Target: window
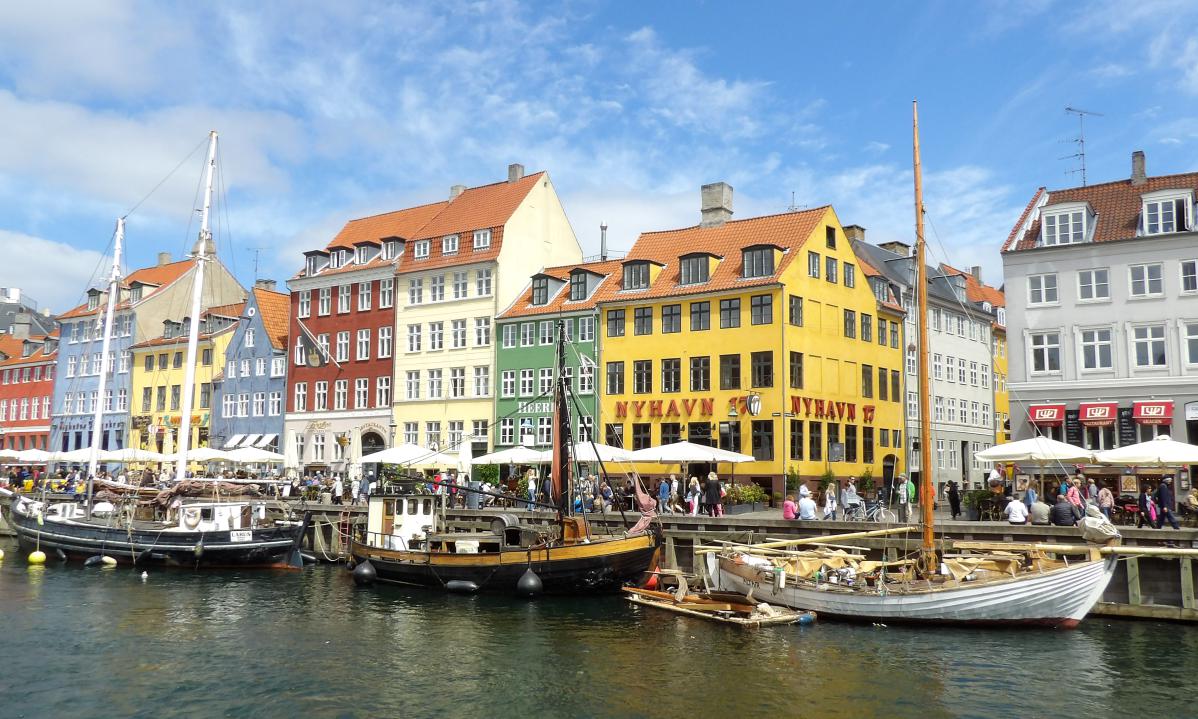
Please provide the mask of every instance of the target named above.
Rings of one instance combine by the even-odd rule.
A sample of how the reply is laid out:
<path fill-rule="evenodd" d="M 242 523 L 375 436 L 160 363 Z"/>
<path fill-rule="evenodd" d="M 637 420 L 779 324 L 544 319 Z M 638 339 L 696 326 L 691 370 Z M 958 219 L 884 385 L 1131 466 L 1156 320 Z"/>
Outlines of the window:
<path fill-rule="evenodd" d="M 502 331 L 502 346 L 505 348 L 516 348 L 518 331 L 518 325 L 514 324 L 508 324 L 503 326 Z"/>
<path fill-rule="evenodd" d="M 530 397 L 534 396 L 535 384 L 535 373 L 533 369 L 520 369 L 520 397 Z"/>
<path fill-rule="evenodd" d="M 651 307 L 639 307 L 634 309 L 634 335 L 647 335 L 652 334 L 652 326 L 653 312 Z"/>
<path fill-rule="evenodd" d="M 901 402 L 901 373 L 897 370 L 891 370 L 890 373 L 891 395 L 891 400 L 895 402 Z"/>
<path fill-rule="evenodd" d="M 662 334 L 677 333 L 681 331 L 681 304 L 674 304 L 662 306 Z"/>
<path fill-rule="evenodd" d="M 461 398 L 466 396 L 465 381 L 465 369 L 461 367 L 450 368 L 449 395 L 452 398 Z"/>
<path fill-rule="evenodd" d="M 476 274 L 476 294 L 481 297 L 484 296 L 490 296 L 492 292 L 492 269 L 479 269 Z"/>
<path fill-rule="evenodd" d="M 141 412 L 150 412 L 152 404 L 152 388 L 148 387 L 144 387 L 142 391 L 142 395 Z M 231 410 L 228 406 L 232 398 L 226 395 L 225 400 L 226 408 L 224 412 L 225 416 L 231 416 Z M 66 400 L 66 404 L 70 404 L 69 394 Z M 0 410 L 0 418 L 4 413 Z"/>
<path fill-rule="evenodd" d="M 702 255 L 697 256 L 685 257 L 681 258 L 681 284 L 686 285 L 697 284 L 709 281 L 709 269 L 710 261 L 708 256 Z"/>
<path fill-rule="evenodd" d="M 802 460 L 804 455 L 803 434 L 803 420 L 791 419 L 789 422 L 789 457 L 793 460 Z"/>
<path fill-rule="evenodd" d="M 417 324 L 407 326 L 408 334 L 408 352 L 417 352 L 421 351 L 421 325 Z"/>
<path fill-rule="evenodd" d="M 392 356 L 393 348 L 393 328 L 389 325 L 378 327 L 378 359 L 388 358 Z"/>
<path fill-rule="evenodd" d="M 1167 366 L 1165 338 L 1165 325 L 1149 325 L 1133 327 L 1134 362 L 1137 367 L 1163 367 Z"/>
<path fill-rule="evenodd" d="M 442 254 L 456 254 L 459 249 L 459 235 L 451 235 L 442 238 Z"/>
<path fill-rule="evenodd" d="M 515 444 L 515 419 L 509 417 L 500 419 L 499 445 L 511 445 Z"/>
<path fill-rule="evenodd" d="M 882 401 L 889 401 L 887 380 L 888 371 L 884 368 L 878 367 L 878 399 Z"/>
<path fill-rule="evenodd" d="M 409 305 L 423 304 L 423 278 L 414 278 L 408 280 L 408 291 L 409 297 L 408 301 Z"/>
<path fill-rule="evenodd" d="M 972 386 L 978 386 L 978 362 L 970 362 L 969 367 L 969 384 Z"/>
<path fill-rule="evenodd" d="M 1060 335 L 1056 332 L 1047 332 L 1045 333 L 1034 333 L 1030 335 L 1030 347 L 1032 355 L 1032 372 L 1037 373 L 1060 372 Z"/>
<path fill-rule="evenodd" d="M 532 347 L 535 343 L 536 324 L 530 322 L 521 324 L 521 339 L 520 343 L 522 347 Z"/>
<path fill-rule="evenodd" d="M 772 324 L 772 296 L 768 295 L 755 295 L 751 297 L 751 324 L 756 325 L 765 325 Z"/>
<path fill-rule="evenodd" d="M 612 395 L 624 394 L 624 362 L 606 362 L 606 393 Z"/>
<path fill-rule="evenodd" d="M 452 320 L 452 348 L 465 348 L 467 345 L 467 334 L 466 319 Z"/>
<path fill-rule="evenodd" d="M 404 422 L 404 442 L 410 444 L 417 444 L 419 440 L 419 422 Z"/>
<path fill-rule="evenodd" d="M 710 390 L 710 358 L 707 356 L 690 357 L 690 381 L 689 385 L 692 392 L 705 392 Z M 1195 340 L 1195 356 L 1197 362 L 1198 360 L 1198 337 Z M 1198 333 L 1198 324 L 1194 324 L 1195 329 Z"/>
<path fill-rule="evenodd" d="M 389 308 L 393 306 L 394 302 L 394 278 L 387 278 L 380 280 L 379 297 L 379 308 Z"/>
<path fill-rule="evenodd" d="M 294 387 L 294 394 L 293 401 L 295 411 L 300 412 L 306 411 L 307 391 L 307 382 L 297 382 Z"/>
<path fill-rule="evenodd" d="M 803 326 L 803 298 L 799 296 L 791 295 L 789 297 L 788 320 L 790 325 L 797 326 Z"/>
<path fill-rule="evenodd" d="M 846 424 L 845 427 L 844 446 L 844 461 L 851 463 L 858 461 L 858 435 L 857 426 Z"/>
<path fill-rule="evenodd" d="M 622 286 L 624 290 L 646 289 L 649 285 L 649 265 L 645 262 L 632 262 L 624 265 L 623 272 L 623 282 Z"/>
<path fill-rule="evenodd" d="M 539 394 L 546 395 L 553 391 L 553 386 L 554 372 L 553 368 L 541 368 L 539 371 Z"/>
<path fill-rule="evenodd" d="M 873 365 L 861 364 L 861 396 L 864 398 L 873 398 Z"/>
<path fill-rule="evenodd" d="M 808 460 L 813 461 L 822 461 L 823 453 L 822 422 L 808 422 Z"/>
<path fill-rule="evenodd" d="M 1183 231 L 1187 226 L 1189 199 L 1185 197 L 1174 197 L 1176 198 L 1156 199 L 1144 203 L 1144 228 L 1145 234 L 1159 234 Z"/>
<path fill-rule="evenodd" d="M 947 398 L 947 422 L 952 423 L 957 423 L 957 400 L 954 398 Z M 964 421 L 964 400 L 962 400 L 962 421 Z"/>
<path fill-rule="evenodd" d="M 183 363 L 183 354 L 181 351 L 173 353 L 173 368 L 177 369 L 182 367 Z M 248 360 L 242 360 L 242 371 L 241 373 L 243 377 L 249 375 L 249 364 Z M 95 367 L 93 361 L 93 373 L 97 374 L 99 373 L 99 369 Z M 100 355 L 94 355 L 98 357 Z"/>
<path fill-rule="evenodd" d="M 852 310 L 846 309 L 843 311 L 844 331 L 844 337 L 847 338 L 852 339 L 856 337 L 856 313 Z"/>
<path fill-rule="evenodd" d="M 580 366 L 579 371 L 579 379 L 578 390 L 580 394 L 592 394 L 594 390 L 594 367 L 588 364 Z"/>
<path fill-rule="evenodd" d="M 351 286 L 349 285 L 340 285 L 338 288 L 338 313 L 346 313 L 350 312 L 350 308 Z"/>
<path fill-rule="evenodd" d="M 1078 301 L 1090 301 L 1109 300 L 1109 271 L 1105 268 L 1101 269 L 1082 270 L 1078 272 Z"/>
<path fill-rule="evenodd" d="M 872 322 L 873 318 L 872 315 L 862 313 L 860 316 L 860 337 L 862 341 L 869 342 L 873 342 Z"/>
<path fill-rule="evenodd" d="M 851 288 L 855 287 L 855 265 L 848 263 L 844 263 L 843 270 L 843 282 L 845 286 Z"/>
<path fill-rule="evenodd" d="M 427 447 L 432 448 L 436 447 L 439 448 L 440 444 L 441 430 L 439 421 L 425 421 L 425 443 Z"/>
<path fill-rule="evenodd" d="M 326 287 L 318 290 L 318 316 L 328 316 L 331 312 L 331 288 Z"/>
<path fill-rule="evenodd" d="M 413 257 L 416 259 L 423 259 L 428 258 L 430 254 L 431 244 L 431 240 L 418 240 L 413 245 Z"/>
<path fill-rule="evenodd" d="M 442 350 L 444 346 L 444 333 L 443 322 L 430 322 L 429 331 L 429 336 L 430 340 L 429 347 L 430 351 Z"/>
<path fill-rule="evenodd" d="M 532 280 L 531 304 L 539 306 L 547 304 L 548 300 L 548 279 L 544 277 L 537 277 Z"/>
<path fill-rule="evenodd" d="M 179 410 L 181 401 L 181 385 L 172 385 L 170 389 L 170 409 L 173 411 Z M 94 401 L 95 392 L 92 393 Z"/>
<path fill-rule="evenodd" d="M 647 449 L 651 444 L 651 433 L 652 425 L 645 423 L 634 423 L 632 426 L 632 450 Z"/>
<path fill-rule="evenodd" d="M 692 302 L 690 305 L 690 331 L 701 331 L 710 329 L 710 302 L 706 301 L 700 302 Z"/>
<path fill-rule="evenodd" d="M 253 394 L 251 416 L 260 417 L 265 415 L 266 403 L 266 396 L 264 392 L 257 392 Z"/>
<path fill-rule="evenodd" d="M 745 278 L 767 277 L 774 273 L 774 260 L 775 250 L 771 247 L 760 247 L 758 248 L 746 248 L 742 253 L 743 270 L 741 275 Z"/>
<path fill-rule="evenodd" d="M 871 427 L 862 427 L 862 463 L 871 464 L 875 461 L 874 454 L 874 429 Z"/>
<path fill-rule="evenodd" d="M 1082 370 L 1097 370 L 1112 369 L 1112 334 L 1110 329 L 1090 329 L 1081 331 L 1080 336 L 1082 355 Z"/>
<path fill-rule="evenodd" d="M 298 301 L 297 314 L 299 318 L 306 318 L 310 316 L 311 304 L 311 290 L 303 290 L 298 293 Z"/>
<path fill-rule="evenodd" d="M 490 247 L 491 243 L 491 229 L 474 230 L 473 237 L 473 249 L 485 249 Z"/>
<path fill-rule="evenodd" d="M 837 266 L 838 262 L 836 258 L 830 256 L 825 258 L 825 279 L 827 282 L 835 284 L 837 281 Z"/>
<path fill-rule="evenodd" d="M 933 354 L 933 377 L 935 380 L 939 380 L 943 379 L 943 356 L 940 354 Z M 952 374 L 950 370 L 950 376 Z"/>
<path fill-rule="evenodd" d="M 791 351 L 789 354 L 789 387 L 796 389 L 802 389 L 804 381 L 803 366 L 803 353 Z"/>
<path fill-rule="evenodd" d="M 480 347 L 489 346 L 491 342 L 491 319 L 488 317 L 475 318 L 475 345 Z"/>
<path fill-rule="evenodd" d="M 727 354 L 725 355 L 720 355 L 720 390 L 740 389 L 741 384 L 740 373 L 740 354 Z"/>
<path fill-rule="evenodd" d="M 510 398 L 515 396 L 516 382 L 516 374 L 515 370 L 505 370 L 501 372 L 501 390 L 500 394 L 502 398 Z"/>
<path fill-rule="evenodd" d="M 1194 322 L 1185 322 L 1182 327 L 1183 333 L 1183 341 L 1185 348 L 1187 364 L 1194 365 L 1198 365 L 1198 323 Z"/>
<path fill-rule="evenodd" d="M 1041 275 L 1029 275 L 1028 280 L 1028 305 L 1056 304 L 1058 300 L 1057 278 L 1056 274 L 1043 274 Z"/>
<path fill-rule="evenodd" d="M 1159 262 L 1153 264 L 1133 265 L 1129 267 L 1130 279 L 1130 292 L 1132 297 L 1144 297 L 1159 296 L 1163 294 L 1162 273 L 1162 266 Z"/>
<path fill-rule="evenodd" d="M 336 342 L 336 361 L 341 362 L 345 362 L 349 360 L 349 354 L 350 336 L 348 331 L 341 331 L 337 333 Z M 243 376 L 246 374 L 243 370 Z"/>
<path fill-rule="evenodd" d="M 817 252 L 808 251 L 808 272 L 810 277 L 817 279 L 820 277 L 820 256 Z"/>
<path fill-rule="evenodd" d="M 836 229 L 832 226 L 826 226 L 825 239 L 826 248 L 831 249 L 836 249 Z"/>
<path fill-rule="evenodd" d="M 593 342 L 595 335 L 595 317 L 591 315 L 578 318 L 578 340 L 581 342 Z"/>
<path fill-rule="evenodd" d="M 372 303 L 372 282 L 361 282 L 358 286 L 358 298 L 357 307 L 358 311 L 367 311 L 371 309 Z"/>
<path fill-rule="evenodd" d="M 773 446 L 773 420 L 753 420 L 751 424 L 751 431 L 752 453 L 755 459 L 765 461 L 772 460 L 774 455 Z"/>
<path fill-rule="evenodd" d="M 918 417 L 918 398 L 916 392 L 909 391 L 907 394 L 907 416 L 910 418 L 914 418 Z"/>
<path fill-rule="evenodd" d="M 328 410 L 328 381 L 320 381 L 315 383 L 314 388 L 314 407 L 315 411 Z"/>
<path fill-rule="evenodd" d="M 661 360 L 661 370 L 662 378 L 661 391 L 664 393 L 675 393 L 681 391 L 681 359 L 677 358 L 666 358 Z"/>
<path fill-rule="evenodd" d="M 773 355 L 772 351 L 751 352 L 751 386 L 757 388 L 773 387 Z"/>
<path fill-rule="evenodd" d="M 473 393 L 475 397 L 486 397 L 490 395 L 489 376 L 489 367 L 485 366 L 476 366 L 474 369 Z"/>
<path fill-rule="evenodd" d="M 1180 281 L 1181 292 L 1185 294 L 1198 293 L 1198 260 L 1189 260 L 1180 262 Z"/>
<path fill-rule="evenodd" d="M 440 369 L 430 369 L 428 372 L 428 381 L 427 386 L 429 399 L 440 399 L 443 397 L 442 384 L 443 371 Z"/>
<path fill-rule="evenodd" d="M 720 316 L 721 328 L 734 328 L 740 326 L 740 299 L 720 299 Z"/>
<path fill-rule="evenodd" d="M 644 394 L 652 392 L 652 362 L 649 360 L 639 360 L 633 362 L 634 386 L 634 393 Z"/>
<path fill-rule="evenodd" d="M 430 302 L 439 302 L 444 300 L 445 296 L 445 279 L 444 275 L 430 276 Z"/>
<path fill-rule="evenodd" d="M 1043 244 L 1047 246 L 1077 243 L 1083 242 L 1085 237 L 1085 210 L 1079 209 L 1061 212 L 1044 214 Z"/>
<path fill-rule="evenodd" d="M 366 328 L 357 330 L 355 359 L 360 361 L 370 359 L 370 348 L 371 332 L 369 328 Z"/>
<path fill-rule="evenodd" d="M 245 347 L 250 348 L 255 347 L 255 331 L 252 327 L 245 330 L 244 336 L 243 343 Z"/>
<path fill-rule="evenodd" d="M 626 323 L 625 314 L 625 310 L 620 309 L 618 310 L 609 310 L 607 313 L 607 335 L 610 337 L 620 337 L 625 335 L 625 327 Z"/>
<path fill-rule="evenodd" d="M 585 300 L 587 295 L 587 278 L 585 273 L 579 271 L 570 274 L 569 285 L 570 285 L 569 294 L 570 301 L 578 301 Z"/>

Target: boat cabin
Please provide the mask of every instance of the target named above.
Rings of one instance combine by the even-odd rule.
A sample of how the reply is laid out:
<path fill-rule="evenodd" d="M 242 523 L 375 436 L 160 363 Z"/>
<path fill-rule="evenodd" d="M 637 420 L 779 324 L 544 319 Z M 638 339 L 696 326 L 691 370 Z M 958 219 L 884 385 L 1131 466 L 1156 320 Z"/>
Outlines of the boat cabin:
<path fill-rule="evenodd" d="M 475 554 L 525 549 L 545 543 L 539 530 L 521 523 L 514 514 L 502 514 L 491 518 L 489 531 L 465 532 L 444 532 L 441 521 L 445 498 L 441 495 L 378 495 L 369 498 L 366 545 L 385 549 L 460 554 Z"/>
<path fill-rule="evenodd" d="M 199 502 L 181 504 L 177 516 L 172 515 L 169 519 L 176 519 L 176 526 L 169 527 L 166 531 L 207 532 L 245 530 L 267 526 L 266 505 L 262 503 L 234 502 Z"/>

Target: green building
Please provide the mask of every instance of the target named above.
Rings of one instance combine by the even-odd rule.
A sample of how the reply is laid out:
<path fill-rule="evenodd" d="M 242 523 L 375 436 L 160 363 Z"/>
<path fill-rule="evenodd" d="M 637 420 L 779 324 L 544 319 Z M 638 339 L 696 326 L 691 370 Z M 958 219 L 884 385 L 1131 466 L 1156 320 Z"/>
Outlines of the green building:
<path fill-rule="evenodd" d="M 619 282 L 621 264 L 617 261 L 598 261 L 545 269 L 534 276 L 512 305 L 499 315 L 496 322 L 498 342 L 496 351 L 497 391 L 494 448 L 498 450 L 521 444 L 540 449 L 549 448 L 552 431 L 552 388 L 556 363 L 556 328 L 558 319 L 565 323 L 567 340 L 566 359 L 568 378 L 581 408 L 571 407 L 576 440 L 588 439 L 596 423 L 597 406 L 596 361 L 598 311 L 596 305 L 597 291 L 604 282 Z"/>

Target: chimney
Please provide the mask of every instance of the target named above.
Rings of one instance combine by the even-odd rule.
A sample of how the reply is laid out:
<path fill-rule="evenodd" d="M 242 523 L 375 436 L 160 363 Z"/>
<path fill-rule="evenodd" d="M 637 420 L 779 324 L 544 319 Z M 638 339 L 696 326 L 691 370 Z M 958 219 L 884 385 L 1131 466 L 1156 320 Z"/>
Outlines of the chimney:
<path fill-rule="evenodd" d="M 256 279 L 254 285 L 255 288 L 259 288 L 270 291 L 275 291 L 277 284 L 275 280 L 271 279 Z"/>
<path fill-rule="evenodd" d="M 1132 164 L 1131 185 L 1136 186 L 1145 184 L 1147 179 L 1146 174 L 1146 170 L 1145 153 L 1141 150 L 1137 150 L 1132 153 Z"/>
<path fill-rule="evenodd" d="M 607 238 L 607 231 L 608 227 L 605 222 L 600 224 L 601 234 L 600 257 L 601 261 L 605 261 L 608 259 Z"/>
<path fill-rule="evenodd" d="M 451 201 L 456 198 L 464 192 L 466 188 L 464 185 L 458 184 L 452 186 L 450 190 L 449 197 Z"/>
<path fill-rule="evenodd" d="M 171 263 L 171 256 L 169 252 L 159 252 L 157 255 L 157 262 L 158 266 L 162 266 Z"/>
<path fill-rule="evenodd" d="M 22 311 L 24 312 L 17 312 L 14 316 L 10 330 L 10 335 L 16 339 L 28 339 L 30 335 L 30 330 L 32 322 L 31 313 Z"/>
<path fill-rule="evenodd" d="M 732 205 L 733 195 L 733 188 L 725 182 L 718 182 L 701 186 L 701 220 L 700 227 L 717 227 L 722 225 L 730 219 L 733 213 Z"/>
<path fill-rule="evenodd" d="M 907 257 L 913 255 L 911 245 L 896 240 L 878 244 L 878 246 L 882 249 L 889 251 L 902 257 Z"/>
<path fill-rule="evenodd" d="M 865 228 L 859 225 L 854 224 L 852 225 L 847 225 L 842 228 L 847 239 L 851 242 L 857 241 L 864 242 L 866 232 Z"/>
<path fill-rule="evenodd" d="M 513 163 L 508 166 L 508 181 L 509 183 L 517 181 L 524 177 L 525 170 L 523 165 L 518 163 Z"/>
<path fill-rule="evenodd" d="M 982 274 L 981 267 L 976 265 L 970 267 L 970 273 L 977 281 L 981 282 L 982 278 Z"/>

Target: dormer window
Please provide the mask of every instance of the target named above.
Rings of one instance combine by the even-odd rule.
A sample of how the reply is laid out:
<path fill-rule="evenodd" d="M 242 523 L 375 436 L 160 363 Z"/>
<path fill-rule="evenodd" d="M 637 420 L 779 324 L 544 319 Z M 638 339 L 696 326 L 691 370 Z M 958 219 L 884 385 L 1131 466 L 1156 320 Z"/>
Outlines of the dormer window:
<path fill-rule="evenodd" d="M 743 266 L 742 277 L 747 278 L 767 277 L 774 273 L 774 257 L 775 249 L 771 247 L 754 247 L 743 250 Z"/>
<path fill-rule="evenodd" d="M 681 258 L 681 284 L 686 285 L 697 284 L 707 282 L 709 278 L 710 257 L 706 255 L 694 255 Z"/>
<path fill-rule="evenodd" d="M 647 262 L 635 262 L 624 265 L 623 272 L 623 289 L 627 290 L 644 289 L 649 287 L 649 266 Z"/>
<path fill-rule="evenodd" d="M 880 278 L 871 278 L 870 284 L 876 299 L 880 302 L 887 302 L 889 298 L 888 286 L 884 280 Z"/>
<path fill-rule="evenodd" d="M 415 259 L 424 259 L 429 257 L 430 251 L 430 246 L 431 242 L 428 240 L 421 240 L 414 243 L 413 250 L 413 255 Z"/>
<path fill-rule="evenodd" d="M 314 253 L 307 256 L 306 264 L 307 262 L 306 274 L 309 276 L 315 276 L 323 267 L 320 253 Z"/>
<path fill-rule="evenodd" d="M 999 325 L 1006 326 L 1006 309 L 1000 306 L 997 310 L 997 316 L 996 320 Z"/>
<path fill-rule="evenodd" d="M 548 298 L 548 279 L 544 277 L 537 277 L 532 280 L 532 305 L 541 306 L 547 304 Z"/>
<path fill-rule="evenodd" d="M 572 301 L 578 301 L 585 300 L 587 295 L 587 279 L 585 273 L 581 272 L 575 272 L 570 275 L 570 290 L 569 299 Z"/>
<path fill-rule="evenodd" d="M 355 264 L 366 264 L 369 260 L 369 248 L 366 246 L 357 246 L 356 251 Z"/>
<path fill-rule="evenodd" d="M 442 254 L 454 254 L 458 252 L 459 246 L 459 235 L 450 235 L 442 238 Z"/>
<path fill-rule="evenodd" d="M 330 255 L 330 267 L 333 269 L 337 269 L 342 266 L 344 255 L 342 251 L 338 250 L 333 250 Z"/>
<path fill-rule="evenodd" d="M 388 241 L 384 243 L 383 250 L 384 260 L 394 260 L 399 254 L 400 243 L 397 241 Z"/>
<path fill-rule="evenodd" d="M 143 286 L 139 284 L 133 285 L 130 289 L 130 302 L 139 302 L 142 298 L 142 294 Z"/>
<path fill-rule="evenodd" d="M 491 229 L 474 230 L 473 237 L 473 248 L 476 250 L 489 248 L 491 244 Z"/>
<path fill-rule="evenodd" d="M 1053 246 L 1086 242 L 1089 217 L 1088 207 L 1083 204 L 1069 206 L 1047 211 L 1042 214 L 1043 220 L 1042 242 L 1043 246 Z"/>
<path fill-rule="evenodd" d="M 94 310 L 98 308 L 99 304 L 99 293 L 94 291 L 89 293 L 88 304 L 88 310 Z"/>
<path fill-rule="evenodd" d="M 1142 221 L 1143 234 L 1150 235 L 1182 232 L 1192 227 L 1192 209 L 1191 194 L 1183 191 L 1163 191 L 1143 196 Z"/>

